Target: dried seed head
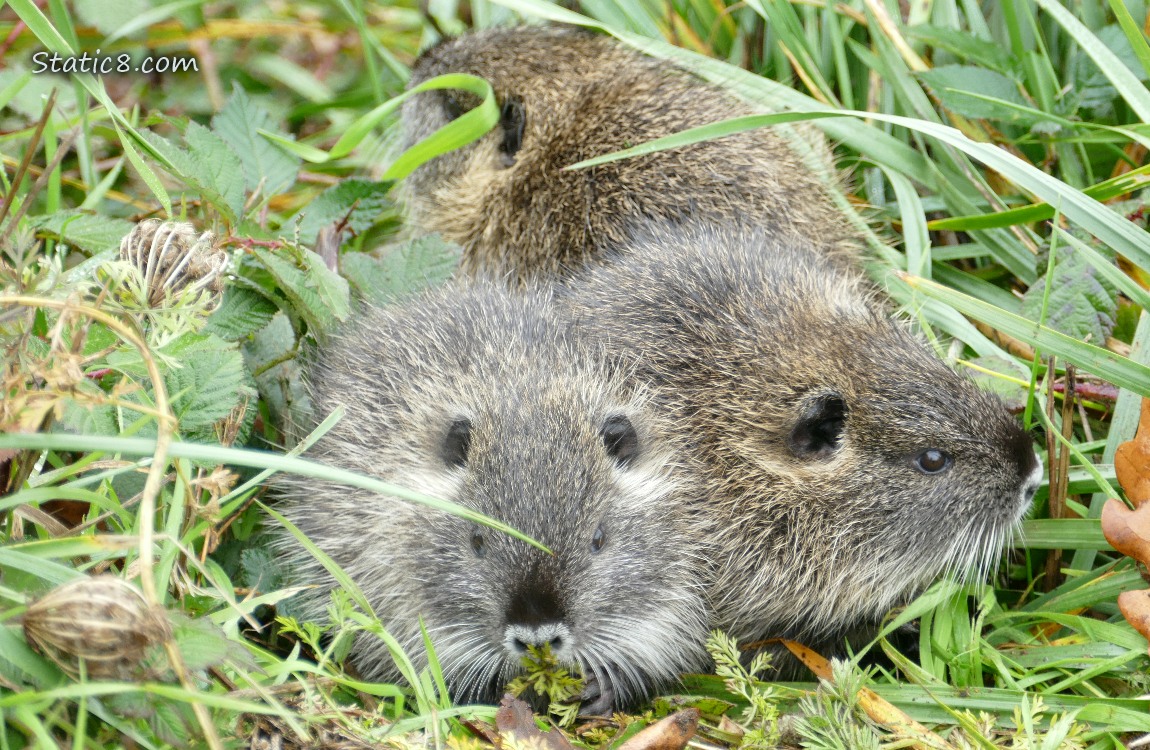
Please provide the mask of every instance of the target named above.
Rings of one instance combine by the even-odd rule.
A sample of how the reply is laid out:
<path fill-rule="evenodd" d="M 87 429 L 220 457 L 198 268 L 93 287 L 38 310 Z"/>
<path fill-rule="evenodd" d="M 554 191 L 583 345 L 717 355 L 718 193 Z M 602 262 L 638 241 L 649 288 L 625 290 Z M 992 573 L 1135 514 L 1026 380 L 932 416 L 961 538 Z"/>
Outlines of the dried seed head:
<path fill-rule="evenodd" d="M 206 289 L 218 298 L 223 288 L 223 273 L 227 265 L 228 255 L 215 245 L 215 236 L 210 232 L 197 233 L 193 226 L 186 222 L 165 222 L 158 219 L 149 219 L 139 223 L 121 242 L 120 256 L 140 270 L 143 277 L 148 305 L 155 307 L 160 306 L 166 298 L 186 291 L 194 293 Z"/>
<path fill-rule="evenodd" d="M 73 677 L 78 676 L 80 660 L 84 662 L 88 677 L 95 679 L 130 679 L 144 676 L 146 649 L 163 641 L 169 631 L 163 611 L 150 606 L 134 586 L 115 576 L 103 575 L 91 578 L 84 577 L 57 587 L 29 606 L 22 619 L 26 640 Z"/>

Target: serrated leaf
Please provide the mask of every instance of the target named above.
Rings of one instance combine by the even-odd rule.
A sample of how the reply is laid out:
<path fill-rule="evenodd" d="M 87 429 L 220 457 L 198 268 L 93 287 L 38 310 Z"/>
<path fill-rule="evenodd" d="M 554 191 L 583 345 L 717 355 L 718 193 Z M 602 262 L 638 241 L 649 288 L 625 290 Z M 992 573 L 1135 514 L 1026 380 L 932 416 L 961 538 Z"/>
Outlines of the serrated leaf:
<path fill-rule="evenodd" d="M 237 153 L 221 138 L 196 122 L 191 121 L 184 135 L 196 168 L 194 174 L 198 182 L 204 187 L 211 189 L 220 196 L 233 217 L 239 217 L 242 212 L 244 201 L 243 165 Z"/>
<path fill-rule="evenodd" d="M 227 341 L 237 341 L 253 334 L 268 324 L 278 309 L 272 301 L 255 291 L 235 286 L 229 286 L 225 291 L 220 305 L 209 318 L 202 332 L 213 334 Z"/>
<path fill-rule="evenodd" d="M 1045 321 L 1046 326 L 1079 340 L 1103 347 L 1115 324 L 1117 313 L 1117 290 L 1083 255 L 1064 245 L 1059 247 L 1057 251 Z M 1040 319 L 1046 285 L 1044 274 L 1023 295 L 1022 315 L 1036 322 Z M 1049 256 L 1048 251 L 1037 259 L 1039 270 L 1044 268 Z"/>
<path fill-rule="evenodd" d="M 175 747 L 182 748 L 190 746 L 189 738 L 195 735 L 195 729 L 196 725 L 194 716 L 189 705 L 173 701 L 154 700 L 153 713 L 148 718 L 148 725 L 160 740 Z"/>
<path fill-rule="evenodd" d="M 295 359 L 286 357 L 296 344 L 295 334 L 287 317 L 281 312 L 276 315 L 271 322 L 241 346 L 250 371 L 259 372 L 255 377 L 261 398 L 279 424 L 301 425 L 314 423 L 310 399 L 305 388 L 300 366 Z M 268 367 L 274 361 L 279 361 L 276 365 Z"/>
<path fill-rule="evenodd" d="M 66 429 L 81 434 L 114 436 L 122 434 L 116 415 L 116 406 L 101 404 L 82 404 L 69 399 L 65 402 L 61 423 Z"/>
<path fill-rule="evenodd" d="M 328 329 L 338 321 L 345 321 L 350 311 L 350 298 L 348 282 L 325 266 L 317 255 L 305 254 L 299 260 L 303 267 L 281 258 L 267 250 L 257 248 L 252 250 L 251 257 L 260 263 L 274 278 L 278 286 L 293 304 L 293 310 L 312 326 L 321 330 Z"/>
<path fill-rule="evenodd" d="M 241 572 L 245 585 L 251 589 L 265 592 L 276 590 L 284 585 L 284 570 L 266 547 L 256 546 L 244 548 L 240 554 Z"/>
<path fill-rule="evenodd" d="M 1016 82 L 1000 73 L 982 67 L 965 65 L 949 65 L 922 72 L 917 77 L 930 86 L 941 102 L 947 109 L 967 117 L 1016 121 L 1027 119 L 1024 114 L 1015 109 L 990 101 L 986 97 L 1021 106 L 1029 106 L 1019 92 Z"/>
<path fill-rule="evenodd" d="M 172 636 L 188 670 L 201 670 L 221 664 L 238 646 L 227 639 L 223 631 L 206 618 L 192 618 L 177 614 L 172 614 Z"/>
<path fill-rule="evenodd" d="M 240 353 L 234 345 L 214 336 L 188 337 L 190 344 L 165 352 L 178 358 L 182 366 L 168 371 L 165 375 L 165 383 L 172 402 L 172 409 L 178 420 L 181 435 L 190 440 L 211 441 L 215 439 L 214 425 L 229 415 L 233 408 L 246 398 L 254 398 L 255 390 Z"/>
<path fill-rule="evenodd" d="M 38 231 L 47 233 L 68 244 L 79 248 L 89 253 L 96 253 L 119 248 L 121 241 L 135 226 L 132 222 L 73 210 L 62 210 L 51 215 L 35 217 L 32 222 Z"/>
<path fill-rule="evenodd" d="M 326 190 L 297 213 L 292 219 L 299 221 L 299 233 L 301 242 L 309 246 L 315 243 L 317 233 L 322 228 L 347 216 L 347 226 L 354 233 L 361 233 L 370 226 L 388 204 L 387 194 L 393 183 L 348 179 Z"/>
<path fill-rule="evenodd" d="M 212 130 L 231 146 L 242 162 L 245 188 L 250 194 L 263 180 L 262 195 L 275 196 L 295 181 L 301 161 L 298 157 L 280 148 L 258 134 L 257 129 L 274 131 L 275 127 L 267 110 L 249 97 L 239 84 L 234 83 L 233 93 L 223 110 L 212 119 Z"/>
<path fill-rule="evenodd" d="M 206 128 L 194 122 L 190 122 L 184 136 L 187 150 L 150 131 L 141 131 L 149 145 L 169 161 L 176 172 L 173 176 L 181 180 L 233 221 L 239 217 L 244 203 L 243 180 L 243 168 L 239 158 L 227 143 Z"/>
<path fill-rule="evenodd" d="M 933 47 L 946 50 L 971 62 L 1004 74 L 1013 72 L 1017 67 L 1017 61 L 1013 58 L 1008 49 L 993 41 L 979 37 L 970 32 L 955 28 L 948 28 L 927 24 L 921 24 L 906 29 L 907 36 L 925 42 Z"/>
<path fill-rule="evenodd" d="M 393 247 L 380 258 L 364 253 L 346 253 L 340 257 L 340 269 L 362 298 L 377 303 L 393 302 L 423 288 L 443 282 L 453 274 L 461 256 L 461 247 L 445 241 L 437 235 L 428 235 Z"/>

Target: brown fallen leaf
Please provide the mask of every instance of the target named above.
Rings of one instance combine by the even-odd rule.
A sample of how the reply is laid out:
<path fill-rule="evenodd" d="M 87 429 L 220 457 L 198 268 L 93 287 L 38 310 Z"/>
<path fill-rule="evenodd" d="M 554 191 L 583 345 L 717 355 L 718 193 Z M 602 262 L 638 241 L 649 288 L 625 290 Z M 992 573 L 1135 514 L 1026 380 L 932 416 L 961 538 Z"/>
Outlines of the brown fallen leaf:
<path fill-rule="evenodd" d="M 1105 538 L 1116 550 L 1146 565 L 1150 565 L 1150 503 L 1145 504 L 1134 510 L 1129 509 L 1121 501 L 1112 498 L 1107 501 L 1103 508 L 1101 516 L 1101 528 Z"/>
<path fill-rule="evenodd" d="M 543 732 L 536 725 L 533 712 L 529 705 L 510 694 L 505 694 L 497 711 L 495 719 L 496 727 L 501 734 L 500 740 L 508 740 L 518 745 L 540 750 L 573 750 L 572 746 L 565 736 L 556 728 Z M 504 747 L 505 743 L 497 740 L 496 747 Z"/>
<path fill-rule="evenodd" d="M 1125 619 L 1145 638 L 1150 642 L 1150 590 L 1124 591 L 1118 597 L 1118 606 Z"/>
<path fill-rule="evenodd" d="M 885 726 L 894 733 L 910 738 L 920 739 L 924 742 L 915 742 L 909 747 L 938 750 L 953 750 L 953 746 L 870 689 L 864 687 L 859 690 L 858 699 L 859 705 L 872 720 Z M 784 639 L 780 641 L 791 653 L 822 679 L 830 680 L 832 675 L 830 662 L 818 653 L 796 642 Z"/>
<path fill-rule="evenodd" d="M 1143 398 L 1141 403 L 1140 422 L 1134 438 L 1119 445 L 1116 451 L 1114 459 L 1115 472 L 1119 483 L 1132 503 L 1137 507 L 1150 500 L 1150 399 Z"/>
<path fill-rule="evenodd" d="M 696 733 L 699 722 L 700 714 L 697 708 L 688 708 L 676 712 L 645 728 L 638 732 L 621 745 L 617 750 L 682 750 Z"/>

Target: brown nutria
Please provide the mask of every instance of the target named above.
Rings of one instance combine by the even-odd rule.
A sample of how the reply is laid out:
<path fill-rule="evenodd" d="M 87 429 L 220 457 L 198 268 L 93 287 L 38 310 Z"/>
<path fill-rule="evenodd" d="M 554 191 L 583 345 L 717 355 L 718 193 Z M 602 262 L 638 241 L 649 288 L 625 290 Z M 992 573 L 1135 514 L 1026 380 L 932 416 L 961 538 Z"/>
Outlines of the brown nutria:
<path fill-rule="evenodd" d="M 701 537 L 696 475 L 668 423 L 648 405 L 643 390 L 607 370 L 594 344 L 583 341 L 554 311 L 549 295 L 528 290 L 515 296 L 501 282 L 452 283 L 397 306 L 369 310 L 312 356 L 308 369 L 316 414 L 324 415 L 342 404 L 346 416 L 308 452 L 308 457 L 455 502 L 502 521 L 550 547 L 554 555 L 462 519 L 331 482 L 284 475 L 276 481 L 284 513 L 359 584 L 387 630 L 417 663 L 422 652 L 421 616 L 456 700 L 489 699 L 518 671 L 526 645 L 547 645 L 566 667 L 578 666 L 589 682 L 585 709 L 594 712 L 635 699 L 707 663 L 703 646 L 709 619 L 703 590 L 708 555 Z M 322 583 L 304 594 L 303 613 L 320 616 L 336 582 L 285 533 L 282 542 L 300 582 Z M 353 652 L 353 663 L 369 678 L 397 677 L 384 641 L 361 634 Z"/>
<path fill-rule="evenodd" d="M 855 273 L 835 271 L 814 242 L 755 229 L 702 225 L 649 226 L 614 263 L 591 268 L 569 282 L 565 294 L 579 321 L 650 384 L 656 402 L 671 413 L 710 473 L 712 540 L 721 550 L 711 596 L 717 625 L 743 641 L 783 636 L 822 646 L 869 626 L 945 572 L 986 574 L 1020 521 L 1039 482 L 1040 472 L 1032 441 L 1000 401 L 954 373 L 902 324 L 889 318 Z"/>
<path fill-rule="evenodd" d="M 469 73 L 489 80 L 502 111 L 501 123 L 478 141 L 429 161 L 406 179 L 404 190 L 411 225 L 462 245 L 464 273 L 484 272 L 521 279 L 571 271 L 624 241 L 629 225 L 638 220 L 748 220 L 772 232 L 790 230 L 811 236 L 843 263 L 854 263 L 862 247 L 861 235 L 834 203 L 823 175 L 833 174 L 826 142 L 811 129 L 763 129 L 580 170 L 564 171 L 568 165 L 694 127 L 754 112 L 746 103 L 668 63 L 647 57 L 606 36 L 573 27 L 531 26 L 473 32 L 424 51 L 413 67 L 412 86 L 443 73 Z M 405 144 L 410 146 L 479 102 L 475 96 L 450 89 L 419 93 L 403 106 Z"/>

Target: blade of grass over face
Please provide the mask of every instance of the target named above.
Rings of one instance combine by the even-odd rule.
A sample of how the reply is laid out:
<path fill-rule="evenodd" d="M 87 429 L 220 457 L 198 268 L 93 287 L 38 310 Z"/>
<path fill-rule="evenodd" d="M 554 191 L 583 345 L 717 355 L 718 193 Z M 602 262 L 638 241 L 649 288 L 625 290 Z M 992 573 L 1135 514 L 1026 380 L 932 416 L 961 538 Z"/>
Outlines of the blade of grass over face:
<path fill-rule="evenodd" d="M 509 526 L 462 506 L 354 473 L 299 458 L 265 452 L 172 441 L 168 453 L 172 457 L 288 472 L 341 483 L 395 497 L 455 515 L 505 533 L 550 553 L 547 548 Z M 155 441 L 139 438 L 117 438 L 59 434 L 11 434 L 0 434 L 0 448 L 48 450 L 97 451 L 146 456 L 155 453 Z"/>
<path fill-rule="evenodd" d="M 481 78 L 464 74 L 446 74 L 426 81 L 377 107 L 354 121 L 329 151 L 318 149 L 261 129 L 259 134 L 283 148 L 312 163 L 323 163 L 344 158 L 410 97 L 429 90 L 454 89 L 466 91 L 481 98 L 480 104 L 439 129 L 401 154 L 384 174 L 384 179 L 398 180 L 408 175 L 425 162 L 442 153 L 473 142 L 488 132 L 499 120 L 499 109 L 490 85 Z"/>

